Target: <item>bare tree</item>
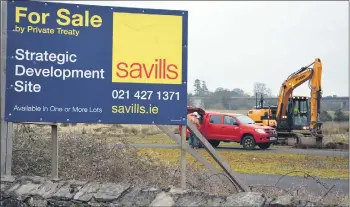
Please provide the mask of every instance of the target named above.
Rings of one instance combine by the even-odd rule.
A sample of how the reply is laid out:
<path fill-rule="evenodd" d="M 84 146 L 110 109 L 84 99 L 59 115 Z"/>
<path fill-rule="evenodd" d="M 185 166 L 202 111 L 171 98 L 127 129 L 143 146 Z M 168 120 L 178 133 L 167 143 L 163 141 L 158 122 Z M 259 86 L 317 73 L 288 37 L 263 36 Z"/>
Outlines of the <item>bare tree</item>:
<path fill-rule="evenodd" d="M 254 82 L 254 87 L 253 91 L 254 95 L 256 94 L 261 95 L 261 94 L 266 97 L 271 97 L 272 95 L 271 89 L 268 88 L 265 83 L 256 82 L 255 84 Z"/>

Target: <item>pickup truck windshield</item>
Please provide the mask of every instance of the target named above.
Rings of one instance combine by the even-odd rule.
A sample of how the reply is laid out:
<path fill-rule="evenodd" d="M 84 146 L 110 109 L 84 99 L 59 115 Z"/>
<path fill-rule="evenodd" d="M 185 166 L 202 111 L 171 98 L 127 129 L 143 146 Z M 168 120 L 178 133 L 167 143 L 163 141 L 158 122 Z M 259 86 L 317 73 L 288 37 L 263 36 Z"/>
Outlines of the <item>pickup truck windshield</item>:
<path fill-rule="evenodd" d="M 237 115 L 235 116 L 242 124 L 246 125 L 247 124 L 255 124 L 255 123 L 252 119 L 247 116 L 243 115 Z"/>

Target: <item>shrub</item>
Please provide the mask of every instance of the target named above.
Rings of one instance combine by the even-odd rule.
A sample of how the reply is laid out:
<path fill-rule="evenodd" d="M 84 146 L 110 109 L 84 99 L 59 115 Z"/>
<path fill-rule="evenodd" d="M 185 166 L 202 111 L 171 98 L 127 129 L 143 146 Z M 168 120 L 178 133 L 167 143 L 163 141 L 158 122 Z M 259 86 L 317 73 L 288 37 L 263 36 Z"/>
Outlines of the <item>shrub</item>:
<path fill-rule="evenodd" d="M 139 155 L 138 150 L 129 146 L 127 141 L 123 140 L 118 143 L 111 143 L 103 138 L 81 133 L 75 134 L 70 132 L 66 134 L 59 133 L 59 178 L 66 179 L 89 180 L 108 182 L 114 182 L 163 187 L 175 186 L 179 187 L 180 177 L 180 170 L 167 165 L 150 155 L 146 154 Z M 51 166 L 51 140 L 50 135 L 43 133 L 35 127 L 19 125 L 14 131 L 14 144 L 13 165 L 12 174 L 20 176 L 24 175 L 35 176 L 50 176 Z M 217 177 L 213 176 L 209 178 L 204 173 L 200 173 L 194 168 L 188 165 L 186 172 L 187 176 L 188 188 L 206 191 L 213 193 L 234 193 L 234 189 L 224 176 Z M 214 183 L 213 179 L 216 179 Z"/>
<path fill-rule="evenodd" d="M 142 128 L 141 131 L 141 135 L 143 136 L 145 136 L 149 135 L 149 130 L 150 132 L 149 128 Z"/>
<path fill-rule="evenodd" d="M 68 127 L 69 125 L 69 123 L 61 123 L 60 125 L 63 127 Z"/>
<path fill-rule="evenodd" d="M 131 127 L 131 132 L 133 135 L 137 135 L 139 132 L 139 130 L 135 127 Z"/>
<path fill-rule="evenodd" d="M 76 179 L 119 182 L 126 182 L 134 184 L 147 182 L 151 184 L 162 185 L 169 173 L 168 169 L 159 164 L 156 160 L 146 156 L 139 157 L 136 149 L 127 146 L 127 142 L 110 144 L 103 139 L 83 134 L 66 134 L 59 137 L 59 177 L 67 179 Z M 22 126 L 14 132 L 14 146 L 13 173 L 16 175 L 28 175 L 49 176 L 51 168 L 51 142 L 50 137 L 43 137 L 40 133 L 36 133 L 32 127 Z"/>
<path fill-rule="evenodd" d="M 131 131 L 129 127 L 123 127 L 122 130 L 124 134 L 130 134 L 131 132 Z"/>
<path fill-rule="evenodd" d="M 115 128 L 122 128 L 124 127 L 120 124 L 113 124 L 112 127 Z"/>
<path fill-rule="evenodd" d="M 321 110 L 320 119 L 323 123 L 324 122 L 332 121 L 332 117 L 328 112 L 323 110 L 322 112 Z"/>
<path fill-rule="evenodd" d="M 340 110 L 342 109 L 337 109 L 339 110 L 335 111 L 334 117 L 334 121 L 339 122 L 344 122 L 349 121 L 349 116 L 347 116 Z"/>
<path fill-rule="evenodd" d="M 85 128 L 83 126 L 82 133 L 82 134 L 86 134 L 87 133 Z"/>

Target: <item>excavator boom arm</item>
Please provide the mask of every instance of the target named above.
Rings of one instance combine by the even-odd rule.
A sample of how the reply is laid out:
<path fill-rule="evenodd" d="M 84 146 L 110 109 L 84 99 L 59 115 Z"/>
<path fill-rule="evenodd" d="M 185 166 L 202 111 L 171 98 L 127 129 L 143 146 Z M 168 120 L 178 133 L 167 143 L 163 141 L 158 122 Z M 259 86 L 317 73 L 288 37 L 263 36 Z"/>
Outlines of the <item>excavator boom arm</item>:
<path fill-rule="evenodd" d="M 278 105 L 277 110 L 276 117 L 280 122 L 280 120 L 282 116 L 286 116 L 286 110 L 288 102 L 288 100 L 294 89 L 296 88 L 307 81 L 311 78 L 313 74 L 313 70 L 309 68 L 305 67 L 294 73 L 287 78 L 283 83 L 280 89 L 278 100 Z"/>
<path fill-rule="evenodd" d="M 310 103 L 311 119 L 310 128 L 314 130 L 318 121 L 319 123 L 320 111 L 320 103 L 322 92 L 321 84 L 322 68 L 322 64 L 320 59 L 316 59 L 314 63 L 313 72 L 313 76 L 312 76 L 310 88 L 311 88 L 311 105 Z"/>

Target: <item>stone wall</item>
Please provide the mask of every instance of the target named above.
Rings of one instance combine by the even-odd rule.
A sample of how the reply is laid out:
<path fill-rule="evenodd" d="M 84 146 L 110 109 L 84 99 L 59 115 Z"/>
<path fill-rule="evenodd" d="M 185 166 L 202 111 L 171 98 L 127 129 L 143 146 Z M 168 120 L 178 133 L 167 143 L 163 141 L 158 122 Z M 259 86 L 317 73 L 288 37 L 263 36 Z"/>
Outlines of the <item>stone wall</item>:
<path fill-rule="evenodd" d="M 266 198 L 263 194 L 255 192 L 239 193 L 228 196 L 211 195 L 203 192 L 191 191 L 186 191 L 174 188 L 162 189 L 155 187 L 144 187 L 118 183 L 104 183 L 68 180 L 53 181 L 42 177 L 32 177 L 24 176 L 16 179 L 12 182 L 1 181 L 1 206 L 5 207 L 9 206 L 39 206 L 37 207 L 50 206 L 70 207 L 77 206 L 106 206 L 110 207 L 115 206 L 321 206 L 321 204 L 298 200 L 294 200 L 292 196 L 283 196 L 275 198 Z"/>

